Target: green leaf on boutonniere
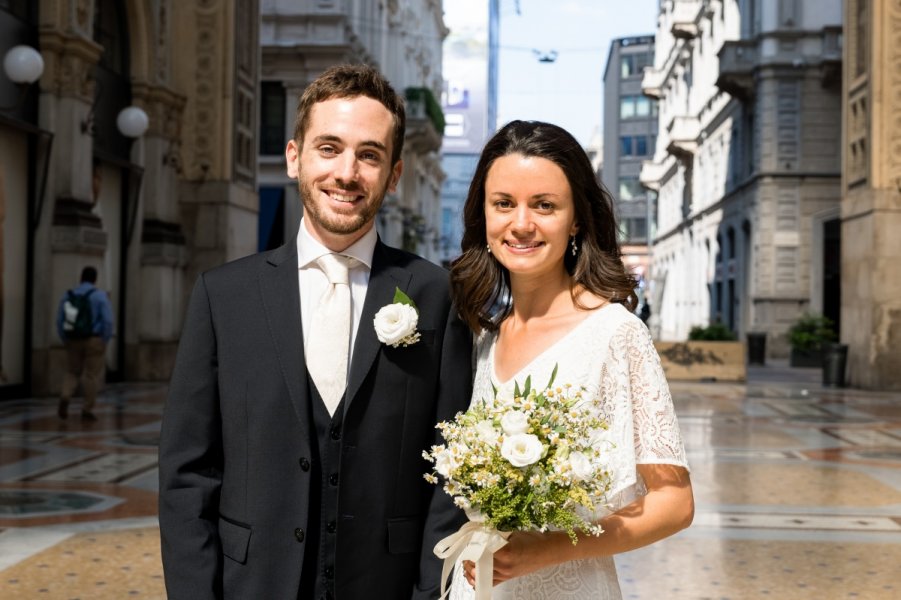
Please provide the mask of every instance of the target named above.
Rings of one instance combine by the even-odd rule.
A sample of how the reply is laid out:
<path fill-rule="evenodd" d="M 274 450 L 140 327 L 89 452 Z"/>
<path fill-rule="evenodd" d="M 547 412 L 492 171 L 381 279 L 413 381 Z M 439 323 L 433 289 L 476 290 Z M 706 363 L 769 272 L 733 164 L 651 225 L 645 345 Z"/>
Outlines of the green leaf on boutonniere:
<path fill-rule="evenodd" d="M 396 287 L 393 302 L 407 305 L 412 307 L 418 312 L 418 308 L 411 298 L 406 294 L 398 287 Z"/>

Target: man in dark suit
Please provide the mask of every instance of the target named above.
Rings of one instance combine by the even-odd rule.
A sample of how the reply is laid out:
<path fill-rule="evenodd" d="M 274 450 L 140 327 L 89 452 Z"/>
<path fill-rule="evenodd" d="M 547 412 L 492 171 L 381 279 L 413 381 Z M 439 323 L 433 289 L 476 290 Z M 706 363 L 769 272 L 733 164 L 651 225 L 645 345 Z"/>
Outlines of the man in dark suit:
<path fill-rule="evenodd" d="M 435 544 L 465 519 L 441 490 L 424 482 L 422 451 L 436 441 L 435 423 L 467 408 L 471 386 L 471 338 L 450 302 L 446 272 L 419 257 L 382 245 L 372 223 L 387 191 L 393 191 L 401 174 L 405 116 L 402 101 L 378 71 L 360 65 L 331 68 L 306 89 L 299 104 L 294 138 L 286 147 L 288 174 L 298 179 L 305 212 L 296 239 L 276 250 L 236 261 L 200 275 L 191 296 L 163 420 L 160 447 L 160 521 L 165 577 L 169 599 L 204 599 L 435 598 L 440 584 L 440 564 L 431 552 Z M 376 312 L 395 301 L 397 290 L 409 297 L 419 310 L 416 328 L 401 332 L 404 343 L 380 342 L 374 324 Z M 402 319 L 386 319 L 391 327 L 405 326 Z"/>

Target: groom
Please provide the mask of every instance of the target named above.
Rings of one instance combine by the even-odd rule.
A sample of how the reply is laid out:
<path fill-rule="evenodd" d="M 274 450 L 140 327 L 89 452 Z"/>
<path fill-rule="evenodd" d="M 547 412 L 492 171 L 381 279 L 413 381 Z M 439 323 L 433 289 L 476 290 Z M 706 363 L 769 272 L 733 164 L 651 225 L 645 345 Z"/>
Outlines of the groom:
<path fill-rule="evenodd" d="M 447 272 L 418 257 L 381 244 L 372 223 L 387 191 L 394 191 L 401 174 L 405 119 L 403 102 L 376 70 L 361 65 L 331 68 L 309 86 L 299 102 L 294 137 L 286 146 L 288 175 L 298 179 L 304 212 L 296 239 L 276 250 L 236 261 L 200 275 L 191 297 L 163 419 L 160 446 L 160 523 L 166 586 L 170 600 L 228 599 L 437 598 L 441 567 L 431 551 L 438 539 L 458 528 L 461 516 L 441 489 L 428 485 L 422 477 L 428 466 L 420 454 L 435 441 L 435 424 L 469 405 L 471 340 L 449 299 Z M 373 323 L 377 311 L 393 302 L 398 289 L 417 305 L 418 319 L 415 344 L 380 343 Z"/>

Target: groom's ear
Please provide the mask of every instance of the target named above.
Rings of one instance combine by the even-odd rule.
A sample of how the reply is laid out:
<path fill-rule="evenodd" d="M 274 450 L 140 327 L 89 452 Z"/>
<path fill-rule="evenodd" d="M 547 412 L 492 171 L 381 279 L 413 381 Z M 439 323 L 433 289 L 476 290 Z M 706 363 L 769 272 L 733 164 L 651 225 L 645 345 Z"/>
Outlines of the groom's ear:
<path fill-rule="evenodd" d="M 301 149 L 297 141 L 292 139 L 288 143 L 285 150 L 286 163 L 287 167 L 287 175 L 292 179 L 297 179 L 299 175 L 299 158 Z"/>
<path fill-rule="evenodd" d="M 403 167 L 403 160 L 398 160 L 392 168 L 392 171 L 389 177 L 388 191 L 392 193 L 396 191 L 396 187 L 398 183 L 402 173 Z"/>

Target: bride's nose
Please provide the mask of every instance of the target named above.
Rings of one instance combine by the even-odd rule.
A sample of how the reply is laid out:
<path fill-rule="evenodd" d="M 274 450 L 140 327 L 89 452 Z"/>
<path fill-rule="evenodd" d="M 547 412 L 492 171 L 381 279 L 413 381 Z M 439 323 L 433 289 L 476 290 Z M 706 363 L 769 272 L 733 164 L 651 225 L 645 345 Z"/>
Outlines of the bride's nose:
<path fill-rule="evenodd" d="M 532 217 L 532 213 L 529 207 L 523 203 L 516 207 L 512 215 L 512 221 L 511 226 L 513 231 L 519 233 L 531 233 L 534 229 L 534 221 Z"/>

